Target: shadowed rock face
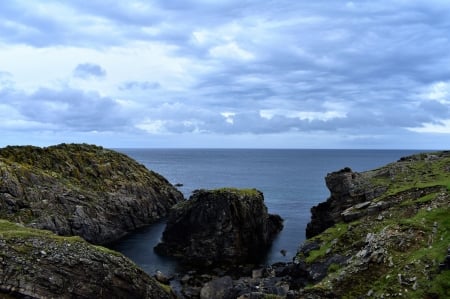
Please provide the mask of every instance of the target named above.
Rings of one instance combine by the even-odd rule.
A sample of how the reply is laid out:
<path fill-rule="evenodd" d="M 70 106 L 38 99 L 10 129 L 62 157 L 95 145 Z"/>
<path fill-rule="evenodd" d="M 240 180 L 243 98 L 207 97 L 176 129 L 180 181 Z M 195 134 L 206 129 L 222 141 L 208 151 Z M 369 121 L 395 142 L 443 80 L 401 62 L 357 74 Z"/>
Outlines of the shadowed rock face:
<path fill-rule="evenodd" d="M 264 203 L 263 194 L 256 190 L 220 189 L 218 190 L 200 190 L 195 192 L 188 201 L 178 204 L 171 210 L 166 228 L 163 234 L 162 242 L 154 249 L 159 253 L 177 257 L 188 263 L 203 266 L 218 264 L 230 264 L 255 260 L 263 254 L 270 245 L 276 235 L 282 228 L 282 220 L 280 216 L 268 214 Z"/>
<path fill-rule="evenodd" d="M 7 147 L 0 150 L 0 217 L 32 227 L 50 230 L 60 235 L 79 235 L 91 243 L 104 244 L 117 240 L 128 232 L 166 216 L 171 206 L 183 200 L 183 196 L 163 177 L 151 171 L 125 155 L 100 147 L 83 144 L 63 144 L 46 148 L 27 146 Z"/>

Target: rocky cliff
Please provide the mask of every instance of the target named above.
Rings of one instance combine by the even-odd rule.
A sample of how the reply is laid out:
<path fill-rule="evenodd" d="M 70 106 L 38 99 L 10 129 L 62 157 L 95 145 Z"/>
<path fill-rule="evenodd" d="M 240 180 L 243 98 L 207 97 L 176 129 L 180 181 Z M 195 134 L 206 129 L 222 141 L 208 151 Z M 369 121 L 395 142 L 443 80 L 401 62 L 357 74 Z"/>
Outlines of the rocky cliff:
<path fill-rule="evenodd" d="M 253 262 L 263 255 L 276 235 L 282 228 L 282 220 L 280 216 L 268 214 L 262 193 L 254 189 L 235 189 L 225 188 L 214 190 L 199 190 L 193 193 L 190 199 L 173 207 L 169 216 L 166 228 L 163 234 L 162 242 L 156 248 L 157 252 L 167 255 L 175 256 L 187 263 L 204 266 L 227 263 L 232 265 L 241 262 Z"/>
<path fill-rule="evenodd" d="M 166 216 L 171 206 L 183 200 L 183 196 L 163 177 L 149 170 L 123 154 L 92 145 L 80 144 L 61 144 L 61 145 L 44 148 L 28 146 L 11 146 L 0 149 L 0 218 L 23 224 L 30 227 L 50 230 L 60 235 L 79 235 L 91 243 L 104 244 L 116 240 L 128 232 L 153 222 L 162 217 Z"/>
<path fill-rule="evenodd" d="M 65 237 L 57 236 L 48 231 L 27 228 L 4 220 L 0 220 L 0 298 L 9 298 L 174 298 L 167 286 L 163 287 L 122 255 L 102 247 L 91 245 L 79 237 Z"/>
<path fill-rule="evenodd" d="M 326 181 L 331 193 L 330 199 L 312 209 L 312 219 L 308 227 L 309 239 L 301 246 L 294 263 L 306 271 L 310 286 L 300 293 L 321 293 L 319 297 L 340 298 L 450 298 L 450 272 L 448 268 L 450 237 L 450 152 L 425 153 L 403 158 L 396 162 L 377 169 L 361 173 L 352 172 L 349 168 L 328 175 Z"/>
<path fill-rule="evenodd" d="M 219 298 L 304 298 L 312 299 L 339 298 L 450 298 L 450 151 L 419 154 L 401 159 L 378 169 L 357 173 L 348 168 L 327 175 L 326 183 L 331 192 L 330 199 L 312 209 L 312 219 L 308 227 L 309 239 L 301 245 L 293 263 L 277 263 L 269 266 L 252 268 L 240 267 L 237 272 L 198 274 L 184 275 L 181 279 L 185 298 L 204 298 L 212 292 L 221 294 Z"/>

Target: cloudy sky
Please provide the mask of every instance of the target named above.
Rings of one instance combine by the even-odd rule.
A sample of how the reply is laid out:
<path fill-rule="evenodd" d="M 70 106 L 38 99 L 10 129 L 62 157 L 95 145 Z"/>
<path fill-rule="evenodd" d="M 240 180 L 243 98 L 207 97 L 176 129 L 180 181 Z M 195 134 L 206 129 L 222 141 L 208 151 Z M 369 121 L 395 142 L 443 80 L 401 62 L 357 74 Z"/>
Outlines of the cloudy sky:
<path fill-rule="evenodd" d="M 206 0 L 110 1 L 105 0 L 41 1 L 18 1 L 0 1 L 0 146 L 11 144 L 30 144 L 42 146 L 64 142 L 86 142 L 112 147 L 223 147 L 308 148 L 373 148 L 450 149 L 450 0 L 311 1 L 295 0 Z"/>

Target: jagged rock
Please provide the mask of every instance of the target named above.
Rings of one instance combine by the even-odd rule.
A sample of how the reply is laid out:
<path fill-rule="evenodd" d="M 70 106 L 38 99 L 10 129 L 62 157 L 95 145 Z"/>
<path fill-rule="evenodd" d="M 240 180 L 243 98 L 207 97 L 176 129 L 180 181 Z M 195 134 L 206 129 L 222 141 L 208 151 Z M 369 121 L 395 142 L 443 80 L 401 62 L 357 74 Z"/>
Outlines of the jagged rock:
<path fill-rule="evenodd" d="M 217 190 L 199 190 L 194 193 L 189 200 L 174 206 L 169 216 L 166 228 L 163 234 L 162 241 L 155 249 L 158 253 L 178 257 L 183 261 L 201 266 L 254 261 L 264 253 L 276 235 L 282 228 L 282 220 L 280 216 L 268 214 L 262 193 L 256 190 L 219 189 Z"/>
<path fill-rule="evenodd" d="M 379 196 L 385 192 L 387 188 L 384 186 L 376 186 L 371 184 L 367 178 L 368 174 L 353 172 L 348 166 L 340 171 L 329 173 L 325 179 L 327 188 L 330 190 L 331 194 L 328 200 L 317 205 L 311 208 L 311 220 L 308 224 L 306 230 L 306 237 L 310 238 L 322 232 L 329 227 L 340 221 L 345 217 L 350 221 L 358 218 L 365 214 L 365 210 L 361 210 L 369 205 L 372 199 Z M 363 205 L 356 209 L 347 210 L 358 204 Z M 342 215 L 345 210 L 346 212 Z"/>
<path fill-rule="evenodd" d="M 175 298 L 169 290 L 164 290 L 156 281 L 134 265 L 131 261 L 120 254 L 98 246 L 91 245 L 79 237 L 65 237 L 57 236 L 48 231 L 26 228 L 4 220 L 0 220 L 0 297 L 35 298 Z"/>
<path fill-rule="evenodd" d="M 183 200 L 183 196 L 163 177 L 149 170 L 125 155 L 100 147 L 83 144 L 61 144 L 61 145 L 44 148 L 28 146 L 7 147 L 0 150 L 0 217 L 32 227 L 50 230 L 60 235 L 78 235 L 92 243 L 105 244 L 118 239 L 128 232 L 153 222 L 162 217 L 166 216 L 170 207 Z"/>

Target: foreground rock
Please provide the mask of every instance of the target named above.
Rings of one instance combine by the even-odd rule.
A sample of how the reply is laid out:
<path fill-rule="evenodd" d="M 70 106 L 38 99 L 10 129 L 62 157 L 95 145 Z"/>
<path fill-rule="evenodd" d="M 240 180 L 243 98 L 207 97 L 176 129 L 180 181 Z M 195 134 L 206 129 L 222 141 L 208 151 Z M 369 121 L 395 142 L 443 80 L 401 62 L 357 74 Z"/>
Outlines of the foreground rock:
<path fill-rule="evenodd" d="M 164 288 L 122 255 L 102 247 L 91 245 L 78 237 L 63 237 L 57 236 L 50 232 L 22 227 L 0 219 L 0 297 L 37 298 L 174 298 L 169 289 Z"/>
<path fill-rule="evenodd" d="M 242 262 L 254 262 L 264 254 L 276 235 L 282 228 L 282 220 L 280 216 L 268 214 L 262 193 L 256 190 L 219 189 L 217 190 L 197 190 L 188 201 L 176 205 L 171 211 L 163 236 L 162 241 L 155 249 L 158 253 L 177 257 L 187 263 L 202 266 L 208 266 L 216 264 L 234 264 Z"/>
<path fill-rule="evenodd" d="M 183 200 L 183 196 L 163 177 L 147 169 L 125 155 L 100 147 L 83 144 L 63 144 L 56 146 L 41 148 L 28 146 L 20 147 L 7 147 L 0 150 L 0 217 L 32 227 L 50 230 L 60 235 L 78 235 L 92 243 L 105 244 L 118 239 L 128 232 L 166 216 L 171 206 Z"/>

